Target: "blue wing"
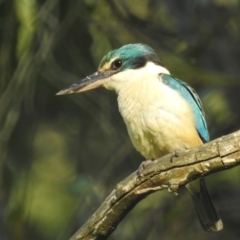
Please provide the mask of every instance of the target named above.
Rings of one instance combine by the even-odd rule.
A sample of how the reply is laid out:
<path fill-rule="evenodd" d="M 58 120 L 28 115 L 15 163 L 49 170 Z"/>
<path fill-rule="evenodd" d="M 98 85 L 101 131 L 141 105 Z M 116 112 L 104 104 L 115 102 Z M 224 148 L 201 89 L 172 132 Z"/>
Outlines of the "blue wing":
<path fill-rule="evenodd" d="M 186 100 L 186 101 L 190 103 L 191 106 L 195 116 L 195 125 L 199 135 L 203 141 L 204 142 L 210 141 L 209 140 L 209 136 L 207 127 L 204 115 L 204 111 L 202 105 L 202 104 L 197 94 L 193 88 L 192 88 L 186 83 L 173 77 L 167 74 L 163 74 L 161 75 L 163 83 L 167 85 L 171 88 L 178 91 Z"/>

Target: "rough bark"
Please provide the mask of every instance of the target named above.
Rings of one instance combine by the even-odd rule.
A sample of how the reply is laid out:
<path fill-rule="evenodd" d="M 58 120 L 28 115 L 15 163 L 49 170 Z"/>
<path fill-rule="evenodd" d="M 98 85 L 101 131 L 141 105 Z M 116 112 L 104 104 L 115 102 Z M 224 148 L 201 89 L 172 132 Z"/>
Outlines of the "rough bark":
<path fill-rule="evenodd" d="M 156 191 L 165 189 L 176 194 L 179 187 L 201 176 L 205 176 L 213 173 L 231 168 L 240 164 L 240 131 L 238 131 L 229 135 L 222 137 L 196 148 L 180 152 L 177 157 L 170 154 L 154 161 L 148 161 L 142 165 L 141 177 L 138 176 L 137 171 L 133 173 L 117 185 L 93 215 L 88 220 L 76 233 L 70 240 L 78 240 L 82 239 L 86 240 L 95 239 L 93 240 L 106 239 L 112 233 L 118 224 L 131 209 L 140 201 L 148 195 Z"/>

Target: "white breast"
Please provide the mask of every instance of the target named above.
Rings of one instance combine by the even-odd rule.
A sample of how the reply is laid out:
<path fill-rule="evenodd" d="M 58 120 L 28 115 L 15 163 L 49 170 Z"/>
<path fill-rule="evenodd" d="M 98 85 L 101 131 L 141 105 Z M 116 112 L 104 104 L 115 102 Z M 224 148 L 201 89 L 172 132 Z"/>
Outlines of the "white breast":
<path fill-rule="evenodd" d="M 190 106 L 180 94 L 160 81 L 157 74 L 146 77 L 143 73 L 141 78 L 139 81 L 135 81 L 120 88 L 118 92 L 118 102 L 120 112 L 126 124 L 130 136 L 134 146 L 140 153 L 148 159 L 154 159 L 183 147 L 191 147 L 200 145 L 201 141 L 196 130 L 194 117 Z"/>

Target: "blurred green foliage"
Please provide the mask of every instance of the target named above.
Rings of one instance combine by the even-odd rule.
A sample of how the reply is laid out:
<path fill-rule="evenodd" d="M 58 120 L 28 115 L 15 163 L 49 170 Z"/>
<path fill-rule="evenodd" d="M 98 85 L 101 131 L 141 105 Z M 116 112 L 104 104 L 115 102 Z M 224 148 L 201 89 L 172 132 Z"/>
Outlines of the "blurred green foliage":
<path fill-rule="evenodd" d="M 240 115 L 239 105 L 240 73 L 239 63 L 240 55 L 240 0 L 181 0 L 146 0 L 142 1 L 94 0 L 63 1 L 59 0 L 0 0 L 0 181 L 0 239 L 28 240 L 68 239 L 87 219 L 96 209 L 117 183 L 137 168 L 143 159 L 133 148 L 118 110 L 115 93 L 100 89 L 78 95 L 57 97 L 55 93 L 79 79 L 93 72 L 97 67 L 102 57 L 110 50 L 131 42 L 143 42 L 153 47 L 163 62 L 174 76 L 187 82 L 195 88 L 202 99 L 205 109 L 210 133 L 212 138 L 227 134 L 239 129 Z M 163 191 L 156 193 L 145 199 L 126 217 L 109 239 L 211 239 L 240 239 L 239 223 L 240 219 L 239 208 L 240 191 L 238 187 L 240 182 L 239 167 L 228 171 L 215 174 L 207 178 L 210 193 L 223 219 L 225 226 L 224 231 L 212 234 L 204 233 L 200 226 L 189 196 L 182 188 L 178 197 Z"/>

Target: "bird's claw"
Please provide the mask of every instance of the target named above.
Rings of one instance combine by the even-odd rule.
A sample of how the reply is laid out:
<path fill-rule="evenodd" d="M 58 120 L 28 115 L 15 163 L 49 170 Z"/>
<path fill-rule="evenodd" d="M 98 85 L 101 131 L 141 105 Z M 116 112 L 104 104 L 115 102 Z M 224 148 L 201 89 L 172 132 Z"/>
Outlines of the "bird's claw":
<path fill-rule="evenodd" d="M 137 171 L 137 177 L 140 178 L 144 176 L 143 172 L 146 166 L 147 165 L 153 161 L 151 160 L 145 160 L 147 161 L 143 161 L 140 165 Z"/>
<path fill-rule="evenodd" d="M 171 153 L 170 162 L 173 162 L 173 158 L 176 158 L 174 157 L 178 158 L 179 156 L 180 151 L 177 149 L 175 150 Z"/>
<path fill-rule="evenodd" d="M 174 157 L 178 158 L 181 152 L 185 151 L 186 149 L 187 151 L 187 147 L 186 146 L 182 146 L 181 148 L 176 149 L 171 153 L 170 162 L 173 162 L 173 158 L 176 158 Z"/>

